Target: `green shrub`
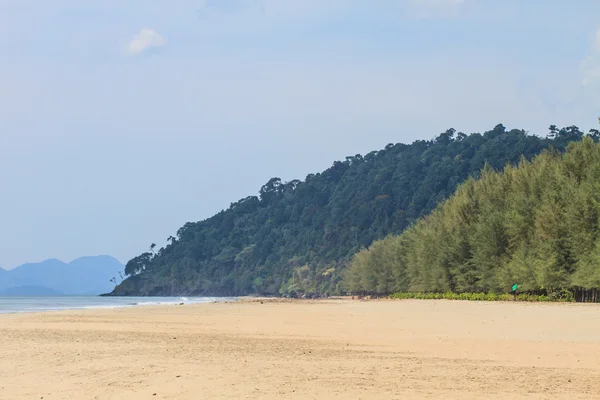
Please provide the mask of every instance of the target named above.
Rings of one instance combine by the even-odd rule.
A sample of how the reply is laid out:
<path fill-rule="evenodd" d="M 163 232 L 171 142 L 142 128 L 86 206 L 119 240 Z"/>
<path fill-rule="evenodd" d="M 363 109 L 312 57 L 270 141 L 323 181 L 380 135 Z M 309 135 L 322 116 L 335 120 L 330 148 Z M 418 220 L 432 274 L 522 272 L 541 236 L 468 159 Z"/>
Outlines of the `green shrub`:
<path fill-rule="evenodd" d="M 514 294 L 482 293 L 458 293 L 448 292 L 444 293 L 426 292 L 401 292 L 390 295 L 391 298 L 400 300 L 405 299 L 434 300 L 457 300 L 480 301 L 514 301 Z M 517 301 L 526 302 L 574 302 L 573 294 L 567 290 L 562 290 L 551 295 L 523 293 L 517 295 Z"/>

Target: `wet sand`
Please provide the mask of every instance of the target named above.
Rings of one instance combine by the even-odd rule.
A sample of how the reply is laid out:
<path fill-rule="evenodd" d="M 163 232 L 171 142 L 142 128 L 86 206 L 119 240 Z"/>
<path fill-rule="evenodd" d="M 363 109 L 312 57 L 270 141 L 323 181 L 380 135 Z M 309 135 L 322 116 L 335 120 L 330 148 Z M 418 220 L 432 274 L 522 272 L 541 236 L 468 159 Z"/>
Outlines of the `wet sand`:
<path fill-rule="evenodd" d="M 555 399 L 600 398 L 600 306 L 575 304 L 540 304 L 443 301 L 372 301 L 328 300 L 324 301 L 249 301 L 178 306 L 143 307 L 109 310 L 93 310 L 11 315 L 0 315 L 0 399 L 340 399 L 419 399 L 423 398 L 456 399 L 508 398 Z"/>

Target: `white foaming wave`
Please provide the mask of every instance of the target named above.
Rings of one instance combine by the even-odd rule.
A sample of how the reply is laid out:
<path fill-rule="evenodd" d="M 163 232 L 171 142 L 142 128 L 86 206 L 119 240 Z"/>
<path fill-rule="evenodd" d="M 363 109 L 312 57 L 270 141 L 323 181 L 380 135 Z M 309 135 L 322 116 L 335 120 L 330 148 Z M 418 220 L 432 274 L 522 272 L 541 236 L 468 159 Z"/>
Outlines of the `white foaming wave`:
<path fill-rule="evenodd" d="M 65 310 L 89 309 L 108 309 L 125 308 L 133 306 L 133 302 L 131 305 L 124 304 L 120 304 L 116 305 L 115 304 L 109 305 L 98 305 L 82 306 L 63 308 Z"/>
<path fill-rule="evenodd" d="M 0 314 L 28 312 L 43 312 L 60 311 L 84 309 L 116 309 L 141 306 L 166 305 L 192 304 L 211 303 L 225 301 L 235 301 L 239 298 L 231 297 L 226 298 L 220 297 L 189 297 L 183 297 L 164 298 L 150 299 L 152 298 L 138 299 L 133 298 L 128 300 L 121 298 L 122 302 L 103 304 L 89 304 L 82 303 L 66 304 L 52 304 L 51 300 L 49 305 L 48 303 L 15 305 L 8 304 L 8 306 L 4 305 L 0 302 Z M 61 303 L 66 299 L 60 298 Z"/>
<path fill-rule="evenodd" d="M 146 301 L 144 302 L 140 302 L 132 303 L 133 306 L 138 306 L 157 305 L 169 305 L 178 304 L 178 302 L 174 301 L 173 302 L 163 301 Z"/>
<path fill-rule="evenodd" d="M 133 303 L 131 304 L 135 306 L 154 305 L 164 305 L 187 304 L 193 304 L 214 302 L 228 300 L 228 299 L 213 297 L 203 297 L 195 298 L 179 297 L 181 298 L 165 301 L 144 301 Z"/>

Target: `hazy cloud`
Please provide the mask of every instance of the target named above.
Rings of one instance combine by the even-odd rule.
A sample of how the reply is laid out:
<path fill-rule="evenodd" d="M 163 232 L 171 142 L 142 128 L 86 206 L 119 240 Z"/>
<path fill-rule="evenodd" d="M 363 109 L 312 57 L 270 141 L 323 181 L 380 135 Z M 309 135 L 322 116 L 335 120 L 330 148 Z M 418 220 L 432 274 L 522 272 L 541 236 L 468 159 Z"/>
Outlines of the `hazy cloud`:
<path fill-rule="evenodd" d="M 439 8 L 454 7 L 459 6 L 465 3 L 465 0 L 409 0 L 414 6 L 426 8 Z"/>
<path fill-rule="evenodd" d="M 230 14 L 244 12 L 251 12 L 255 11 L 264 12 L 264 5 L 262 1 L 258 0 L 204 0 L 200 2 L 199 9 L 200 13 L 206 13 L 210 14 L 214 13 L 225 14 Z"/>
<path fill-rule="evenodd" d="M 583 78 L 582 83 L 585 86 L 589 86 L 600 82 L 600 29 L 598 29 L 595 34 L 593 43 L 589 55 L 581 62 L 580 69 Z"/>
<path fill-rule="evenodd" d="M 155 47 L 161 47 L 166 45 L 167 41 L 159 34 L 155 30 L 148 28 L 141 29 L 129 43 L 127 49 L 128 54 L 133 55 L 138 55 L 142 53 L 150 48 Z"/>
<path fill-rule="evenodd" d="M 465 4 L 466 0 L 407 0 L 409 7 L 409 13 L 416 17 L 423 17 L 444 16 L 448 17 L 456 15 L 459 10 L 459 8 Z"/>
<path fill-rule="evenodd" d="M 334 18 L 342 16 L 346 13 L 360 8 L 361 2 L 357 0 L 289 0 L 285 1 L 277 0 L 199 0 L 198 9 L 198 14 L 201 18 L 206 19 L 227 16 L 261 16 L 273 20 L 292 20 L 298 18 L 302 18 L 306 20 L 328 16 Z M 389 14 L 401 17 L 454 17 L 467 0 L 382 0 L 376 4 Z"/>

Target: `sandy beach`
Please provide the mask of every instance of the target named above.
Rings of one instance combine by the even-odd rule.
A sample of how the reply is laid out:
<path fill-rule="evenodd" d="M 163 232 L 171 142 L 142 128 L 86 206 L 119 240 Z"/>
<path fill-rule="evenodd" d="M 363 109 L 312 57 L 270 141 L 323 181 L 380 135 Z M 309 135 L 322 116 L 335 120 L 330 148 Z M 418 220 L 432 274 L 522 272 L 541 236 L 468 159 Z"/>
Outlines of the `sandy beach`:
<path fill-rule="evenodd" d="M 592 305 L 560 304 L 488 303 L 449 301 L 363 301 L 341 300 L 313 301 L 248 301 L 177 306 L 163 306 L 7 315 L 0 315 L 0 399 L 303 399 L 512 398 L 600 398 L 600 307 Z"/>

